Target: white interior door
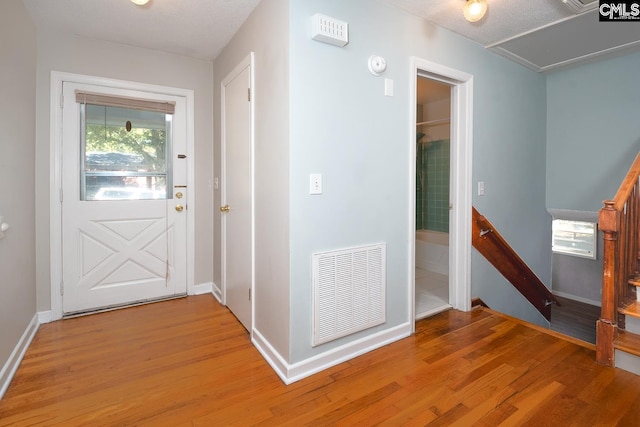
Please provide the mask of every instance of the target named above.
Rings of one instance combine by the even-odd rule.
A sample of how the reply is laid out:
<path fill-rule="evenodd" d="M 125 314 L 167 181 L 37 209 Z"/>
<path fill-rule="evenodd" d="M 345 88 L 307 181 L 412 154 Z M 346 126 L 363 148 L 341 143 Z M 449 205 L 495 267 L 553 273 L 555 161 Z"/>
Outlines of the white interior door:
<path fill-rule="evenodd" d="M 252 186 L 251 159 L 251 103 L 250 99 L 251 75 L 251 63 L 247 62 L 242 64 L 222 82 L 223 131 L 222 146 L 223 156 L 222 201 L 221 205 L 223 234 L 222 235 L 222 273 L 224 300 L 226 304 L 247 330 L 251 331 L 252 314 L 251 299 L 252 269 Z"/>
<path fill-rule="evenodd" d="M 62 194 L 62 236 L 63 312 L 69 314 L 167 297 L 186 293 L 186 243 L 187 239 L 186 196 L 187 165 L 185 156 L 177 156 L 186 153 L 186 106 L 184 98 L 80 84 L 63 83 Z M 175 114 L 152 111 L 154 103 L 161 104 L 167 102 L 175 103 Z M 107 105 L 110 96 L 137 102 L 136 107 Z M 78 92 L 96 95 L 100 100 L 77 101 Z"/>

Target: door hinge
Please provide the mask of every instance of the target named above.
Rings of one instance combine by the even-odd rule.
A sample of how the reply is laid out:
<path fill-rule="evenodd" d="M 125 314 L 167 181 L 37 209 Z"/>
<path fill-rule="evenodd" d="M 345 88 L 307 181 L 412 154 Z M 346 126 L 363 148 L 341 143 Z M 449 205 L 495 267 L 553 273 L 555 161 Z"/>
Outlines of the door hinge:
<path fill-rule="evenodd" d="M 64 95 L 62 94 L 60 94 L 60 108 L 63 109 L 64 107 Z"/>
<path fill-rule="evenodd" d="M 248 100 L 250 103 L 251 99 L 251 88 L 248 88 Z"/>
<path fill-rule="evenodd" d="M 63 296 L 64 294 L 64 283 L 62 280 L 60 283 L 60 295 Z"/>
<path fill-rule="evenodd" d="M 64 189 L 60 188 L 59 195 L 59 200 L 61 204 L 63 201 L 63 190 Z"/>
<path fill-rule="evenodd" d="M 249 288 L 248 291 L 248 298 L 250 302 L 251 300 L 251 288 Z"/>

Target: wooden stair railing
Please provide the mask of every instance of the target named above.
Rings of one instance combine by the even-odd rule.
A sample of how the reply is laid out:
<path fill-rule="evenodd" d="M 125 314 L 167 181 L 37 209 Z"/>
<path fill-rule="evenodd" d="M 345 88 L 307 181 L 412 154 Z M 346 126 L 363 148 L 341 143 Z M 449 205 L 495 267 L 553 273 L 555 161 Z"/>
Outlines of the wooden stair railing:
<path fill-rule="evenodd" d="M 521 258 L 517 254 L 500 234 L 492 224 L 473 207 L 472 216 L 472 244 L 529 302 L 549 321 L 551 317 L 551 304 L 561 305 L 549 290 Z"/>
<path fill-rule="evenodd" d="M 640 170 L 640 153 L 639 153 L 620 186 L 613 200 L 604 200 L 604 207 L 600 210 L 598 226 L 603 233 L 603 270 L 601 315 L 596 327 L 596 358 L 598 363 L 608 366 L 614 366 L 614 355 L 618 340 L 625 342 L 629 341 L 629 333 L 620 338 L 619 330 L 625 330 L 625 314 L 640 317 L 640 304 L 636 297 L 636 287 L 640 286 L 639 258 L 640 218 L 640 190 L 639 186 Z M 622 343 L 620 348 L 626 344 Z"/>

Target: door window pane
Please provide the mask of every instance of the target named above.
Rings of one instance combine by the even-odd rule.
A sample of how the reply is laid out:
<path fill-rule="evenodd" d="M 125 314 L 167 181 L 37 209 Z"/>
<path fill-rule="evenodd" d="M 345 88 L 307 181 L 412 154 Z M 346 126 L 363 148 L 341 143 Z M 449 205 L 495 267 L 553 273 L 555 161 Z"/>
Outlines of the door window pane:
<path fill-rule="evenodd" d="M 87 196 L 86 200 L 134 200 L 157 199 L 166 199 L 166 177 L 120 177 L 98 176 L 88 176 L 86 186 Z"/>
<path fill-rule="evenodd" d="M 82 124 L 82 135 L 81 200 L 134 200 L 171 198 L 172 193 L 166 189 L 171 187 L 171 168 L 170 155 L 171 115 L 160 112 L 87 104 L 81 104 Z"/>

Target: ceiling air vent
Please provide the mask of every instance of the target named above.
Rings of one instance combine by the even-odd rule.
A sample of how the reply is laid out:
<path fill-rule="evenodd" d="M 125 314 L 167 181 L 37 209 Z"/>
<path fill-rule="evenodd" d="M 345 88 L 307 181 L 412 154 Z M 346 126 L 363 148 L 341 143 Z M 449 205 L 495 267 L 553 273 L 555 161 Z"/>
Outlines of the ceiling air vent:
<path fill-rule="evenodd" d="M 581 14 L 595 9 L 599 6 L 599 0 L 560 0 L 563 4 L 573 12 L 577 14 Z"/>

